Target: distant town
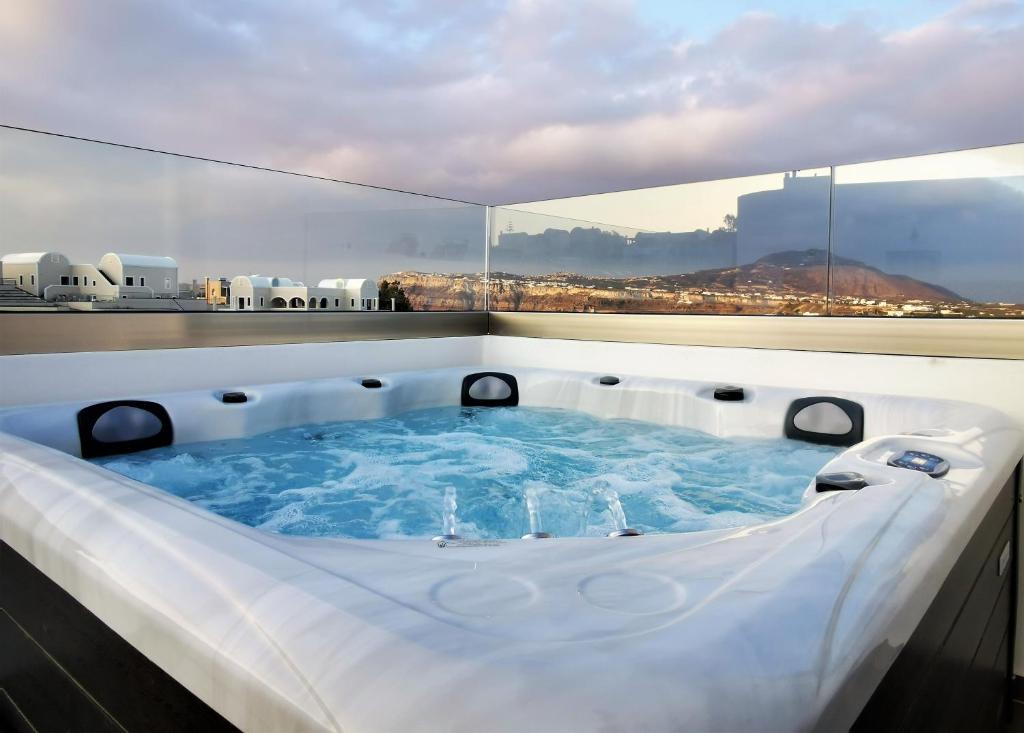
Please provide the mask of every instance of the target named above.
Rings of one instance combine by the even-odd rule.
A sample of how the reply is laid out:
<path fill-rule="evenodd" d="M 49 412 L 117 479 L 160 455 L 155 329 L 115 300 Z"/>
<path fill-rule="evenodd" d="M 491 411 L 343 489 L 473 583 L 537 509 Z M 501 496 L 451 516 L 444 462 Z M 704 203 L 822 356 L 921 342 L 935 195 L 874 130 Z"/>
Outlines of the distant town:
<path fill-rule="evenodd" d="M 487 244 L 489 274 L 468 271 L 482 266 L 471 244 L 480 235 L 479 218 L 463 209 L 375 213 L 371 216 L 313 218 L 320 249 L 356 266 L 364 262 L 376 272 L 388 272 L 381 279 L 344 277 L 326 270 L 313 286 L 280 274 L 214 275 L 180 283 L 177 261 L 166 256 L 108 253 L 93 263 L 76 263 L 57 251 L 8 254 L 0 258 L 0 309 L 263 311 L 483 310 L 564 312 L 877 316 L 881 317 L 1024 318 L 1024 288 L 1021 284 L 1020 233 L 1024 228 L 1021 188 L 997 179 L 981 178 L 836 184 L 836 215 L 829 215 L 830 177 L 789 174 L 783 176 L 781 187 L 741 194 L 715 225 L 690 231 L 655 231 L 580 222 L 504 207 L 494 208 L 494 230 Z"/>
<path fill-rule="evenodd" d="M 179 283 L 177 262 L 171 257 L 107 252 L 96 264 L 75 264 L 59 252 L 32 252 L 3 255 L 0 259 L 0 309 L 130 310 L 339 311 L 374 311 L 380 309 L 380 294 L 377 283 L 372 279 L 338 277 L 320 280 L 315 287 L 282 276 L 239 275 L 232 278 L 209 277 L 183 285 Z"/>
<path fill-rule="evenodd" d="M 828 254 L 822 249 L 774 252 L 748 264 L 702 269 L 687 273 L 615 277 L 567 272 L 520 274 L 496 271 L 487 280 L 483 273 L 430 273 L 406 271 L 385 275 L 379 283 L 369 278 L 327 278 L 312 286 L 281 276 L 246 275 L 207 278 L 179 284 L 177 262 L 165 256 L 107 253 L 96 264 L 74 264 L 58 252 L 17 253 L 1 257 L 0 309 L 232 311 L 359 311 L 394 310 L 451 311 L 490 309 L 501 311 L 771 315 L 812 316 L 831 315 L 893 317 L 1024 318 L 1024 303 L 976 302 L 943 287 L 904 275 L 891 274 L 852 259 L 832 256 L 830 273 Z"/>
<path fill-rule="evenodd" d="M 902 275 L 893 275 L 853 260 L 834 256 L 832 264 L 832 298 L 830 311 L 827 256 L 824 249 L 773 253 L 747 265 L 708 269 L 685 274 L 620 277 L 606 277 L 563 272 L 539 275 L 492 272 L 489 279 L 489 308 L 499 311 L 567 312 L 822 316 L 829 315 L 901 317 L 1024 318 L 1024 303 L 974 302 L 945 288 Z M 398 281 L 414 310 L 456 310 L 484 308 L 484 285 L 483 275 L 403 272 L 388 276 Z"/>

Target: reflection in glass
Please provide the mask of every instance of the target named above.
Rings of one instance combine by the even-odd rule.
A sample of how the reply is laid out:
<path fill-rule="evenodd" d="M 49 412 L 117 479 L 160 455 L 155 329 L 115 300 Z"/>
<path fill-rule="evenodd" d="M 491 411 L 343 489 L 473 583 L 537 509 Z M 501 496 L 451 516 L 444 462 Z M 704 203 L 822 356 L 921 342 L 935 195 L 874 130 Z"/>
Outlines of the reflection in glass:
<path fill-rule="evenodd" d="M 419 310 L 500 310 L 590 312 L 983 317 L 1024 318 L 1024 144 L 835 167 L 805 170 L 492 207 L 479 205 L 0 127 L 0 249 L 4 308 L 270 311 Z"/>
<path fill-rule="evenodd" d="M 493 210 L 490 249 L 490 307 L 495 310 L 678 313 L 823 315 L 827 310 L 827 256 L 830 177 L 826 168 L 528 203 Z"/>
<path fill-rule="evenodd" d="M 363 186 L 15 130 L 0 128 L 0 255 L 52 252 L 66 258 L 66 269 L 32 267 L 8 256 L 3 275 L 5 288 L 17 288 L 30 305 L 65 309 L 278 310 L 330 311 L 388 309 L 393 301 L 414 309 L 455 310 L 482 308 L 486 207 Z M 121 279 L 100 263 L 106 253 L 172 258 L 177 269 L 129 272 Z M 465 293 L 434 298 L 421 285 L 434 277 L 465 283 Z M 230 293 L 236 280 L 246 292 Z"/>
<path fill-rule="evenodd" d="M 1024 317 L 1024 144 L 1019 144 L 836 167 L 833 223 L 833 315 L 907 317 Z"/>

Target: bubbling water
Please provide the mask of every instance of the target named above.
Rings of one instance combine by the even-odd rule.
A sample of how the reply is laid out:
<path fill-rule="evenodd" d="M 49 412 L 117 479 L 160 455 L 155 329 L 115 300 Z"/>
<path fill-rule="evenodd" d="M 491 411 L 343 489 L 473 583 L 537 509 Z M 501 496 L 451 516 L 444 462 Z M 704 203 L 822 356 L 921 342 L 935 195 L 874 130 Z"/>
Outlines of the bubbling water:
<path fill-rule="evenodd" d="M 613 522 L 614 530 L 619 531 L 627 528 L 626 518 L 618 493 L 608 485 L 607 481 L 600 480 L 592 491 L 595 497 L 597 497 L 605 503 Z"/>
<path fill-rule="evenodd" d="M 540 496 L 541 490 L 536 482 L 528 482 L 525 486 L 524 496 L 525 496 L 527 514 L 529 523 L 529 533 L 523 536 L 523 539 L 543 539 L 552 537 L 550 533 L 543 531 L 540 514 Z"/>
<path fill-rule="evenodd" d="M 605 420 L 574 411 L 549 408 L 475 408 L 443 407 L 410 412 L 390 417 L 283 429 L 248 438 L 179 445 L 95 460 L 106 468 L 153 485 L 244 524 L 283 534 L 359 538 L 397 538 L 460 534 L 464 538 L 500 539 L 547 531 L 556 536 L 598 536 L 632 527 L 647 533 L 682 532 L 755 524 L 798 510 L 803 489 L 837 449 L 782 439 L 722 439 L 694 430 L 628 420 Z"/>
<path fill-rule="evenodd" d="M 445 490 L 442 514 L 442 536 L 457 537 L 456 526 L 456 515 L 458 507 L 456 498 L 457 494 L 455 487 L 449 486 Z"/>

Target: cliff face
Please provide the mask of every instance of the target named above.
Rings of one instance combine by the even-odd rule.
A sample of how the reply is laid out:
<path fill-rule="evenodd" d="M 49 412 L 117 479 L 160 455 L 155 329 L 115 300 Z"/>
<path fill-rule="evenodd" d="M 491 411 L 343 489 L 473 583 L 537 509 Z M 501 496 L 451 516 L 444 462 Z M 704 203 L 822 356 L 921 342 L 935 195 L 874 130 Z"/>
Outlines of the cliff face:
<path fill-rule="evenodd" d="M 402 272 L 384 276 L 384 280 L 397 280 L 408 298 L 414 311 L 443 311 L 482 310 L 484 306 L 484 286 L 482 274 L 441 274 L 433 273 Z"/>
<path fill-rule="evenodd" d="M 743 293 L 724 294 L 678 291 L 673 289 L 653 288 L 649 282 L 636 279 L 612 281 L 575 276 L 572 282 L 559 275 L 528 278 L 494 272 L 490 285 L 490 306 L 492 310 L 508 311 L 564 312 L 721 313 L 726 314 L 739 313 L 758 314 L 819 312 L 823 310 L 823 299 L 788 300 Z M 484 284 L 480 276 L 446 275 L 419 273 L 397 273 L 386 276 L 388 280 L 399 280 L 414 310 L 427 311 L 484 309 Z"/>
<path fill-rule="evenodd" d="M 498 311 L 687 313 L 812 314 L 824 312 L 827 287 L 826 253 L 821 250 L 776 253 L 746 265 L 674 275 L 616 278 L 559 273 L 531 276 L 497 272 L 491 273 L 490 308 Z M 840 295 L 895 302 L 915 300 L 937 303 L 963 302 L 963 298 L 949 290 L 902 275 L 892 275 L 853 260 L 836 258 L 833 264 L 833 291 Z M 400 281 L 415 310 L 464 310 L 484 308 L 484 287 L 482 275 L 406 273 L 385 276 Z"/>

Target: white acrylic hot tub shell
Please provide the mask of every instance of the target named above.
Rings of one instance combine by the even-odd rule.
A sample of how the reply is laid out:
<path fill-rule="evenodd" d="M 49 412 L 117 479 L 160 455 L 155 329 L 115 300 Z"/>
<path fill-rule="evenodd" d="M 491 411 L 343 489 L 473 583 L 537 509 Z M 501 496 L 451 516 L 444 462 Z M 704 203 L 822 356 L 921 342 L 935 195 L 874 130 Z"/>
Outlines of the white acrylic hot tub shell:
<path fill-rule="evenodd" d="M 858 470 L 881 484 L 859 491 L 810 496 L 800 513 L 748 529 L 616 539 L 569 539 L 444 548 L 423 541 L 348 541 L 277 536 L 248 528 L 42 445 L 0 432 L 0 536 L 164 669 L 239 727 L 249 730 L 435 731 L 574 730 L 786 730 L 848 727 L 879 680 L 852 675 L 864 662 L 883 670 L 911 633 L 1023 450 L 1020 431 L 995 410 L 961 403 L 832 392 L 863 403 L 869 440 L 838 457 L 829 468 Z M 250 434 L 275 427 L 457 402 L 461 374 L 482 369 L 476 364 L 439 371 L 384 375 L 384 390 L 364 390 L 351 377 L 295 384 L 241 385 L 256 398 L 246 406 L 223 406 L 210 389 L 154 397 L 170 409 L 180 441 Z M 596 385 L 598 374 L 509 367 L 520 380 L 522 403 L 570 407 L 600 414 L 691 425 L 722 435 L 777 435 L 790 400 L 822 391 L 753 386 L 750 404 L 717 403 L 707 398 L 712 384 L 630 376 L 614 389 Z M 3 412 L 0 427 L 75 451 L 66 423 L 78 404 Z M 883 465 L 888 452 L 914 446 L 952 457 L 953 469 L 942 481 Z M 895 435 L 922 428 L 943 428 L 943 437 Z"/>

